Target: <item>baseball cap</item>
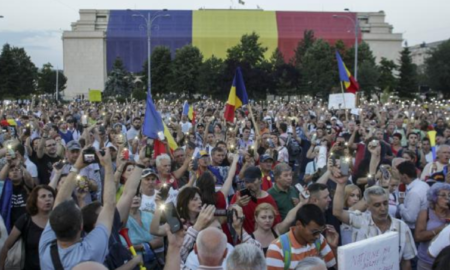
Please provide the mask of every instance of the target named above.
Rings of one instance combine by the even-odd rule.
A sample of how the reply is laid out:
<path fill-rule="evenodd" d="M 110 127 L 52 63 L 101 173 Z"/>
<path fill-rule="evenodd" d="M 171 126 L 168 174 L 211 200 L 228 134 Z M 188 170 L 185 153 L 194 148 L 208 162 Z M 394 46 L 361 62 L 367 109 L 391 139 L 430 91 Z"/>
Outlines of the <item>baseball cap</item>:
<path fill-rule="evenodd" d="M 272 160 L 273 162 L 273 158 L 269 155 L 265 154 L 266 155 L 262 155 L 260 158 L 260 162 L 264 162 L 268 160 Z"/>
<path fill-rule="evenodd" d="M 262 173 L 259 167 L 255 166 L 250 166 L 252 167 L 248 167 L 244 172 L 244 175 L 243 180 L 248 183 L 252 183 L 261 178 L 262 177 Z"/>
<path fill-rule="evenodd" d="M 81 149 L 81 145 L 76 141 L 73 140 L 69 142 L 66 146 L 67 150 L 71 151 L 72 150 L 79 150 Z"/>
<path fill-rule="evenodd" d="M 200 124 L 197 124 L 197 127 L 201 126 L 204 127 L 206 126 L 202 123 L 198 123 Z"/>
<path fill-rule="evenodd" d="M 142 171 L 141 178 L 142 179 L 150 175 L 155 175 L 158 180 L 158 175 L 156 173 L 153 169 L 147 168 L 149 169 L 145 169 Z"/>
<path fill-rule="evenodd" d="M 331 120 L 337 120 L 339 119 L 335 116 L 331 117 Z"/>
<path fill-rule="evenodd" d="M 209 153 L 207 151 L 203 150 L 199 151 L 199 156 L 202 157 L 209 156 Z"/>

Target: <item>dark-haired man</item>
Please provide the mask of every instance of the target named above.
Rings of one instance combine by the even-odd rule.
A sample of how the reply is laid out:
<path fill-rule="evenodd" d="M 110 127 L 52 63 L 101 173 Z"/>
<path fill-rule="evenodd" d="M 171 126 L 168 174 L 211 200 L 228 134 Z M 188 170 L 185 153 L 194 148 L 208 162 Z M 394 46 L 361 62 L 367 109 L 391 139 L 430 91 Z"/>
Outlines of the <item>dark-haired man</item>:
<path fill-rule="evenodd" d="M 332 249 L 337 248 L 339 237 L 336 231 L 332 226 L 326 225 L 325 219 L 321 210 L 318 206 L 311 204 L 306 204 L 297 211 L 295 227 L 291 227 L 289 232 L 282 235 L 271 243 L 268 249 L 266 257 L 267 267 L 268 270 L 273 270 L 294 269 L 301 260 L 308 257 L 319 257 L 324 260 L 328 268 L 334 267 L 337 263 Z M 287 242 L 290 250 L 284 250 L 285 242 Z M 286 260 L 285 256 L 288 252 L 290 255 L 290 261 Z M 326 231 L 326 238 L 321 234 Z"/>
<path fill-rule="evenodd" d="M 86 166 L 81 157 L 79 157 L 59 191 L 55 201 L 54 208 L 50 216 L 49 221 L 44 230 L 41 236 L 39 246 L 40 263 L 42 269 L 57 269 L 61 267 L 65 269 L 71 269 L 79 263 L 85 261 L 95 261 L 102 264 L 109 251 L 108 248 L 108 239 L 111 233 L 115 207 L 115 195 L 116 191 L 114 181 L 111 157 L 107 149 L 105 156 L 96 153 L 100 161 L 105 168 L 105 181 L 103 206 L 99 214 L 95 227 L 90 234 L 81 239 L 81 234 L 83 226 L 83 220 L 81 211 L 74 201 L 68 200 L 77 184 L 76 177 L 79 171 Z"/>

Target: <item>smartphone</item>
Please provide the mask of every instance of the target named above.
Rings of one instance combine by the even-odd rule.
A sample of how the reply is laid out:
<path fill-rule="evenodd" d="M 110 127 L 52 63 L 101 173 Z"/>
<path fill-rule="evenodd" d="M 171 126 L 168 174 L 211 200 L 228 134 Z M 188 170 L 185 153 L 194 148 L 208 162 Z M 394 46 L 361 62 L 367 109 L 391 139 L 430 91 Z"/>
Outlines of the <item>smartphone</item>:
<path fill-rule="evenodd" d="M 192 170 L 195 171 L 199 170 L 198 169 L 198 158 L 193 158 L 193 166 Z"/>
<path fill-rule="evenodd" d="M 315 132 L 312 136 L 311 141 L 314 142 L 316 141 L 317 135 Z"/>
<path fill-rule="evenodd" d="M 306 199 L 308 199 L 310 196 L 309 192 L 308 194 L 307 192 L 301 184 L 296 184 L 295 186 L 301 195 Z"/>
<path fill-rule="evenodd" d="M 65 161 L 61 160 L 55 165 L 55 168 L 59 170 L 63 168 L 64 164 L 64 162 Z"/>
<path fill-rule="evenodd" d="M 340 160 L 340 171 L 341 175 L 346 176 L 350 175 L 349 174 L 350 160 L 350 158 L 346 157 L 341 157 Z"/>
<path fill-rule="evenodd" d="M 170 202 L 166 204 L 165 209 L 165 216 L 166 220 L 170 227 L 171 232 L 174 233 L 175 233 L 182 229 L 182 224 L 173 202 Z"/>
<path fill-rule="evenodd" d="M 240 190 L 240 196 L 242 197 L 248 195 L 246 196 L 250 196 L 252 202 L 253 201 L 255 203 L 257 203 L 257 198 L 251 194 L 250 189 L 249 191 L 246 187 L 245 189 Z"/>
<path fill-rule="evenodd" d="M 130 156 L 130 153 L 128 149 L 126 148 L 124 148 L 123 151 L 123 156 L 125 160 L 129 160 Z"/>
<path fill-rule="evenodd" d="M 159 191 L 159 196 L 160 196 L 162 201 L 165 202 L 167 200 L 169 191 L 170 190 L 170 186 L 166 184 L 163 184 Z"/>
<path fill-rule="evenodd" d="M 151 158 L 153 153 L 152 154 L 153 150 L 153 149 L 151 145 L 149 144 L 148 143 L 145 147 L 145 157 L 147 158 Z"/>

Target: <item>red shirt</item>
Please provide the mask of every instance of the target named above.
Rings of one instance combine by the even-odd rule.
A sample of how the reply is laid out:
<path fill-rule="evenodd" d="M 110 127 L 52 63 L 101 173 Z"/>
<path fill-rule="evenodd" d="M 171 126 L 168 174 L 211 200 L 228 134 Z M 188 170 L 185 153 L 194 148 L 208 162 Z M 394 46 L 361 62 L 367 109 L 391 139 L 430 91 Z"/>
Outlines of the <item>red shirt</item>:
<path fill-rule="evenodd" d="M 274 179 L 269 175 L 265 175 L 262 179 L 261 189 L 265 191 L 268 191 L 273 185 L 272 180 Z"/>
<path fill-rule="evenodd" d="M 256 203 L 250 200 L 250 202 L 244 207 L 243 208 L 243 213 L 245 217 L 243 226 L 247 233 L 250 234 L 254 232 L 255 224 L 255 210 L 258 205 L 264 203 L 268 203 L 272 205 L 275 209 L 277 213 L 277 214 L 274 221 L 273 226 L 281 222 L 281 217 L 278 212 L 277 204 L 273 198 L 269 193 L 267 197 L 262 198 L 258 198 Z M 237 199 L 237 192 L 233 197 L 231 201 L 231 205 L 232 204 L 236 203 Z"/>
<path fill-rule="evenodd" d="M 216 192 L 216 201 L 215 205 L 216 209 L 226 209 L 227 204 L 226 201 L 224 194 L 220 191 Z"/>

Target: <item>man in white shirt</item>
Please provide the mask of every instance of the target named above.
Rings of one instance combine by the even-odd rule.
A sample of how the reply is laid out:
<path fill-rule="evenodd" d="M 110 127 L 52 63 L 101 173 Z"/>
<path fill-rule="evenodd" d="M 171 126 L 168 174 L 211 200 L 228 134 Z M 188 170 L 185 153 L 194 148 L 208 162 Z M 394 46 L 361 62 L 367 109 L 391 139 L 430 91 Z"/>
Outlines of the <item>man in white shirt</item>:
<path fill-rule="evenodd" d="M 189 122 L 187 116 L 185 115 L 183 115 L 181 119 L 180 125 L 181 125 L 182 132 L 185 134 L 189 132 L 190 132 L 190 131 L 192 127 L 192 123 Z"/>
<path fill-rule="evenodd" d="M 396 166 L 399 173 L 400 179 L 406 186 L 406 194 L 405 198 L 399 198 L 399 203 L 398 210 L 400 215 L 402 219 L 409 227 L 414 232 L 416 222 L 418 215 L 421 210 L 427 209 L 428 206 L 427 193 L 429 189 L 429 185 L 417 178 L 417 172 L 414 163 L 409 161 L 405 161 Z"/>

